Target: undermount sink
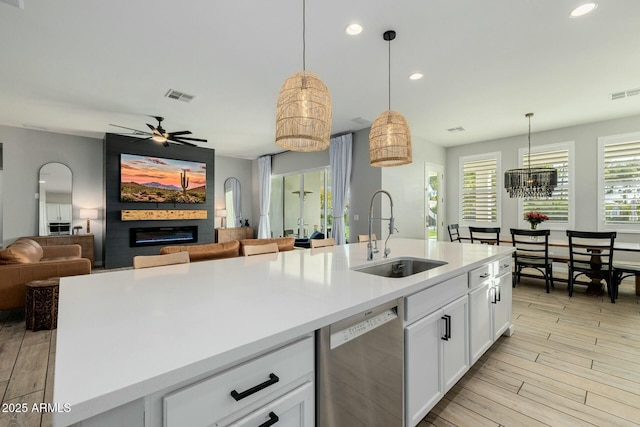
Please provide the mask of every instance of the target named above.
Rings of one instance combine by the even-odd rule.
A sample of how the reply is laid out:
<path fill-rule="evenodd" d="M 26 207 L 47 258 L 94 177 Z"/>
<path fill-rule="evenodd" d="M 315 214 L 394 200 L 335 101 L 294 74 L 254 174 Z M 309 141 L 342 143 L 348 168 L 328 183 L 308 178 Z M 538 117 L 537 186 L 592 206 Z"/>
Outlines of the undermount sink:
<path fill-rule="evenodd" d="M 406 257 L 394 259 L 381 263 L 365 267 L 360 267 L 353 270 L 356 271 L 383 277 L 396 278 L 406 277 L 448 264 L 443 261 Z"/>

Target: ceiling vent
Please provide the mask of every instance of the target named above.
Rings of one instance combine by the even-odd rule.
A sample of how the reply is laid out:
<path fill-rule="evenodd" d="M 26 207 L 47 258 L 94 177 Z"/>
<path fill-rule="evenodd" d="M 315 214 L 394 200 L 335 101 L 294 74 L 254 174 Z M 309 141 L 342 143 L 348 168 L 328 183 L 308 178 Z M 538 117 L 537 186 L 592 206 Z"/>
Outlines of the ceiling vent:
<path fill-rule="evenodd" d="M 357 117 L 357 118 L 352 119 L 352 121 L 360 125 L 363 125 L 371 123 L 370 121 L 361 117 Z"/>
<path fill-rule="evenodd" d="M 24 9 L 24 0 L 0 0 L 0 2 L 16 7 L 21 8 L 19 9 Z"/>
<path fill-rule="evenodd" d="M 455 127 L 447 129 L 447 131 L 453 133 L 466 131 L 465 130 L 462 126 L 457 126 L 459 127 Z"/>
<path fill-rule="evenodd" d="M 628 97 L 640 95 L 640 88 L 635 88 L 637 89 L 632 89 L 611 94 L 610 97 L 611 100 L 615 100 L 622 99 Z"/>
<path fill-rule="evenodd" d="M 195 97 L 196 96 L 191 95 L 171 89 L 169 89 L 165 96 L 171 99 L 177 100 L 188 103 L 192 101 Z"/>

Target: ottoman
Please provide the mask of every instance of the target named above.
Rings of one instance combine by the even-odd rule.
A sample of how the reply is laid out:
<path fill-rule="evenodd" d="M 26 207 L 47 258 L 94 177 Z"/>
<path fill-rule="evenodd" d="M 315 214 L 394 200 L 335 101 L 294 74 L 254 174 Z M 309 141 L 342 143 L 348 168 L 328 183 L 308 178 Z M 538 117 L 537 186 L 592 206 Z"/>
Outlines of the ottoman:
<path fill-rule="evenodd" d="M 55 329 L 57 325 L 59 286 L 59 277 L 42 280 L 36 280 L 26 283 L 26 304 L 25 308 L 26 328 L 35 331 L 43 329 Z"/>

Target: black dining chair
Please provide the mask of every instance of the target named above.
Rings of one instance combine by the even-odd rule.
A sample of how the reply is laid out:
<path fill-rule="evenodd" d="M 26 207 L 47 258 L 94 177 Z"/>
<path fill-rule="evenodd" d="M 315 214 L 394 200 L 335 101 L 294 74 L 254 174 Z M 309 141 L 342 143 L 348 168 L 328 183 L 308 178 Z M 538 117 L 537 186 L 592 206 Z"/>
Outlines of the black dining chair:
<path fill-rule="evenodd" d="M 452 242 L 456 241 L 460 243 L 461 243 L 461 238 L 459 232 L 459 228 L 458 224 L 451 224 L 447 227 L 451 243 Z"/>
<path fill-rule="evenodd" d="M 470 227 L 469 228 L 471 243 L 474 243 L 474 240 L 484 243 L 492 245 L 500 245 L 500 227 Z"/>
<path fill-rule="evenodd" d="M 640 263 L 629 261 L 620 261 L 618 262 L 614 261 L 613 266 L 613 273 L 615 284 L 614 288 L 615 290 L 615 297 L 617 298 L 618 294 L 618 290 L 621 283 L 624 278 L 635 276 L 640 276 Z"/>
<path fill-rule="evenodd" d="M 576 278 L 584 274 L 591 279 L 593 283 L 598 280 L 605 280 L 607 287 L 607 291 L 612 303 L 615 303 L 615 299 L 617 295 L 616 282 L 614 279 L 613 266 L 614 242 L 617 232 L 585 232 L 581 231 L 567 230 L 566 232 L 569 244 L 568 283 L 568 290 L 570 298 L 573 293 L 573 287 L 576 282 Z"/>
<path fill-rule="evenodd" d="M 514 257 L 513 288 L 520 282 L 523 268 L 531 268 L 540 272 L 545 280 L 546 293 L 550 293 L 550 287 L 554 287 L 553 280 L 552 261 L 549 257 L 549 250 L 548 252 L 550 230 L 541 230 L 515 229 L 511 228 L 512 243 L 516 250 Z M 525 274 L 528 277 L 539 277 L 541 276 Z"/>

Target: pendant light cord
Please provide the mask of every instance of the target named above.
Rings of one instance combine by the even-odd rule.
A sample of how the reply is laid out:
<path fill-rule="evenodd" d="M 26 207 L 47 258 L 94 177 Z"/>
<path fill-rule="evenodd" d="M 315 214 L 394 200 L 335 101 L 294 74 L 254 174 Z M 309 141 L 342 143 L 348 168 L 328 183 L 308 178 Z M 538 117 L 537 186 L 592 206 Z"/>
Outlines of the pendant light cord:
<path fill-rule="evenodd" d="M 303 0 L 303 29 L 302 33 L 303 49 L 303 72 L 306 71 L 306 42 L 305 38 L 306 30 L 306 0 Z"/>
<path fill-rule="evenodd" d="M 528 159 L 527 157 L 528 163 L 528 170 L 530 175 L 531 171 L 531 144 L 531 119 L 532 113 L 528 113 L 527 116 L 529 120 L 528 133 Z"/>
<path fill-rule="evenodd" d="M 391 70 L 391 61 L 390 57 L 391 53 L 390 49 L 391 41 L 390 39 L 388 42 L 388 110 L 390 110 L 391 90 L 391 76 L 390 78 Z"/>

